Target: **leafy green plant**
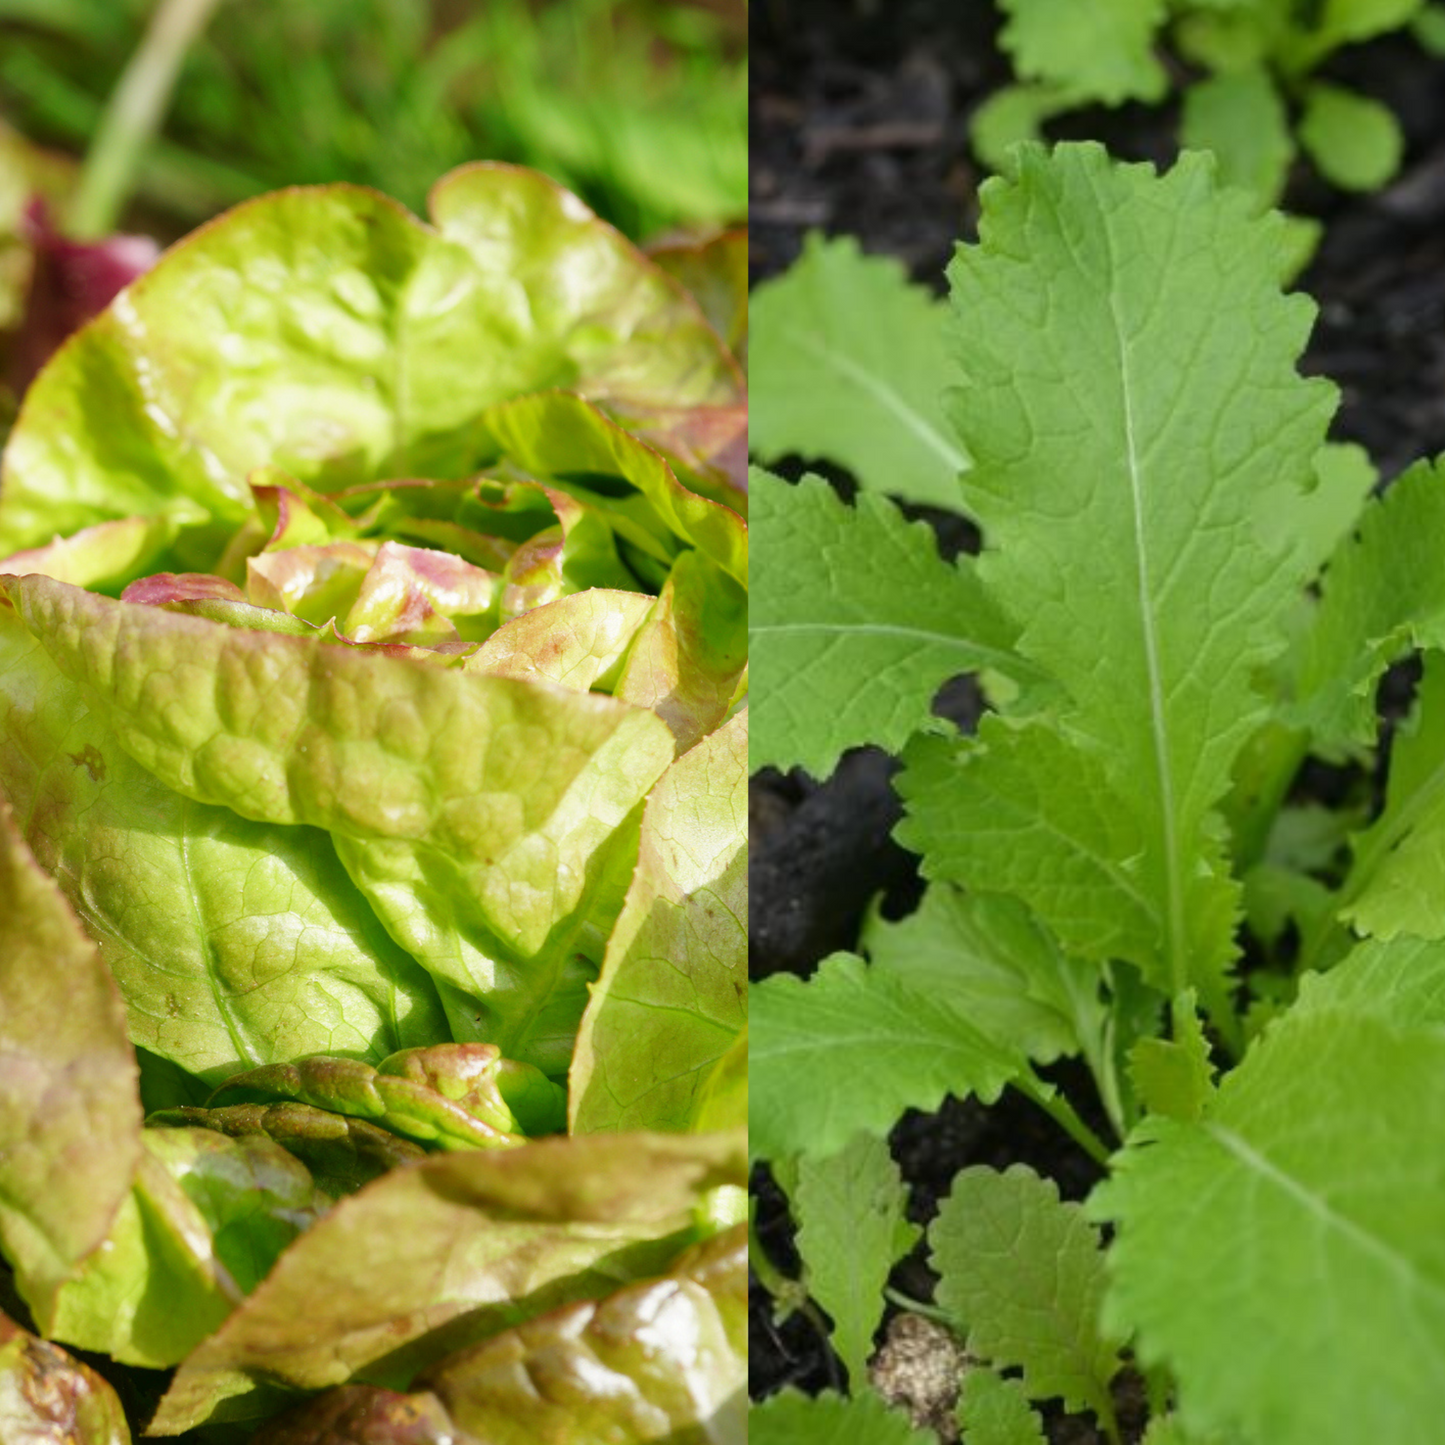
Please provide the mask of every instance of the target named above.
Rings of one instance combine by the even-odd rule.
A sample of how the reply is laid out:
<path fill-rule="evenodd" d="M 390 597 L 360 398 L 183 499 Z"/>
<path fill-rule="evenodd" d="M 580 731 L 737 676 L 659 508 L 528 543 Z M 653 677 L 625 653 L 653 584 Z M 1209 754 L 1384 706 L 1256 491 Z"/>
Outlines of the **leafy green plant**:
<path fill-rule="evenodd" d="M 1302 148 L 1325 179 L 1348 190 L 1375 190 L 1395 175 L 1404 141 L 1393 113 L 1379 102 L 1315 73 L 1342 47 L 1410 27 L 1431 48 L 1440 29 L 1440 8 L 1420 0 L 1330 0 L 1302 5 L 1290 0 L 1126 0 L 1095 6 L 1073 6 L 1054 0 L 999 0 L 1006 19 L 999 41 L 1011 56 L 1020 83 L 995 93 L 974 116 L 973 139 L 978 154 L 994 168 L 1006 167 L 1009 148 L 1053 117 L 1084 105 L 1163 100 L 1171 88 L 1170 70 L 1159 50 L 1165 39 L 1179 58 L 1202 75 L 1184 84 L 1180 144 L 1215 152 L 1225 181 L 1248 188 L 1266 206 L 1279 201 L 1296 151 Z"/>
<path fill-rule="evenodd" d="M 450 175 L 433 191 L 431 225 L 359 186 L 293 190 L 242 206 L 175 247 L 62 349 L 29 390 L 0 468 L 0 1242 L 14 1327 L 0 1341 L 7 1440 L 69 1409 L 81 1445 L 128 1439 L 106 1392 L 60 1345 L 107 1355 L 133 1427 L 195 1439 L 356 1440 L 742 1438 L 745 1059 L 746 495 L 739 472 L 747 406 L 740 363 L 720 335 L 743 336 L 732 244 L 677 247 L 665 261 L 703 283 L 713 320 L 677 281 L 545 176 L 482 164 Z M 516 1374 L 536 1358 L 557 1394 L 519 1398 Z"/>
<path fill-rule="evenodd" d="M 755 1411 L 755 1439 L 911 1439 L 904 1421 L 874 1426 L 861 1369 L 886 1303 L 880 1281 L 911 1242 L 901 1181 L 881 1141 L 904 1110 L 1022 1090 L 1096 1160 L 1102 1178 L 1081 1206 L 1026 1169 L 964 1169 L 927 1232 L 939 1314 L 993 1374 L 970 1380 L 959 1409 L 969 1443 L 1042 1439 L 1028 1402 L 1057 1401 L 1122 1439 L 1115 1390 L 1126 1370 L 1142 1374 L 1153 1417 L 1147 1439 L 1256 1445 L 1434 1438 L 1445 1348 L 1443 977 L 1445 973 L 1445 598 L 1438 561 L 1445 534 L 1445 470 L 1422 462 L 1376 499 L 1359 452 L 1327 443 L 1335 388 L 1295 372 L 1313 315 L 1307 298 L 1282 295 L 1283 226 L 1192 154 L 1162 177 L 1087 145 L 1021 151 L 1016 175 L 984 186 L 979 243 L 959 248 L 947 308 L 846 244 L 815 243 L 794 272 L 755 293 L 753 363 L 765 378 L 753 439 L 763 457 L 799 451 L 851 467 L 861 488 L 850 505 L 820 480 L 753 475 L 760 539 L 752 622 L 761 699 L 750 762 L 828 775 L 845 749 L 876 743 L 901 757 L 902 843 L 919 855 L 928 891 L 912 916 L 868 921 L 858 955 L 825 958 L 811 979 L 777 975 L 753 991 L 751 1147 L 789 1194 L 805 1274 L 853 1384 L 853 1401 L 782 1398 Z M 983 547 L 953 560 L 885 492 L 942 504 L 950 488 Z M 1419 688 L 1389 742 L 1374 697 L 1388 666 L 1421 657 Z M 972 672 L 987 706 L 972 733 L 934 714 L 939 687 Z M 791 394 L 822 386 L 855 425 L 805 436 Z M 1347 768 L 1333 808 L 1301 792 L 1297 782 L 1311 757 Z M 937 356 L 950 356 L 925 386 L 907 353 Z M 760 1257 L 760 1270 L 785 1300 L 801 1290 Z M 820 296 L 860 301 L 814 326 Z M 846 1247 L 852 1290 L 838 1288 L 836 1252 Z"/>
<path fill-rule="evenodd" d="M 351 181 L 371 184 L 419 209 L 437 176 L 480 156 L 536 166 L 568 186 L 630 234 L 647 236 L 670 225 L 740 221 L 746 210 L 745 12 L 739 4 L 729 17 L 702 6 L 616 0 L 490 0 L 486 6 L 455 6 L 440 0 L 267 0 L 220 6 L 185 60 L 165 130 L 140 167 L 141 198 L 190 226 L 248 197 L 283 185 Z M 0 0 L 0 102 L 31 137 L 83 151 L 96 130 L 121 62 L 139 43 L 151 0 Z"/>

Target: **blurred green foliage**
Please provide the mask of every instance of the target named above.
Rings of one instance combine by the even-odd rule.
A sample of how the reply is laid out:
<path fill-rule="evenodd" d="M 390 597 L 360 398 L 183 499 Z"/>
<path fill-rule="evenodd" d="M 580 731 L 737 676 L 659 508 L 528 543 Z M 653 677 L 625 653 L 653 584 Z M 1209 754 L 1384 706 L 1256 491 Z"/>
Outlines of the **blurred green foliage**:
<path fill-rule="evenodd" d="M 421 211 L 429 185 L 453 166 L 484 157 L 536 166 L 574 190 L 627 233 L 641 237 L 680 223 L 716 223 L 743 217 L 747 207 L 746 0 L 261 0 L 225 0 L 184 66 L 163 133 L 141 168 L 137 199 L 182 229 L 253 194 L 290 184 L 349 180 L 376 186 Z M 151 0 L 0 0 L 0 113 L 37 141 L 82 152 L 151 8 Z"/>

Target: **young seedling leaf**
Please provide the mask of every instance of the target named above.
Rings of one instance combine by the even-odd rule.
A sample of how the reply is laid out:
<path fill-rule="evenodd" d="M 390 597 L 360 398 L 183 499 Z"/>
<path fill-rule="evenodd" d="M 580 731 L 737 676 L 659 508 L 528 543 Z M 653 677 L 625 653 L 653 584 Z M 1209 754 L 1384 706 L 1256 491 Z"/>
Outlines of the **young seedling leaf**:
<path fill-rule="evenodd" d="M 906 1108 L 936 1109 L 946 1095 L 973 1093 L 990 1103 L 1010 1080 L 1024 1075 L 1028 1066 L 1015 1047 L 995 1044 L 945 1002 L 914 991 L 854 956 L 839 954 L 826 959 L 808 982 L 782 973 L 753 987 L 750 1005 L 750 1150 L 762 1159 L 836 1153 L 860 1130 L 883 1136 Z"/>
<path fill-rule="evenodd" d="M 1061 1202 L 1055 1184 L 1016 1164 L 1002 1173 L 978 1165 L 961 1171 L 929 1232 L 933 1264 L 941 1276 L 936 1297 L 966 1339 L 970 1353 L 998 1368 L 1021 1367 L 1025 1391 L 1034 1399 L 1061 1397 L 1067 1410 L 1091 1409 L 1110 1430 L 1115 1423 L 1109 1383 L 1120 1366 L 1117 1346 L 1101 1331 L 1098 1318 L 1105 1285 L 1104 1258 L 1097 1230 L 1089 1224 L 1080 1205 Z"/>
<path fill-rule="evenodd" d="M 865 488 L 935 505 L 958 504 L 957 476 L 968 460 L 944 415 L 942 388 L 946 372 L 945 307 L 922 288 L 910 285 L 900 266 L 892 259 L 864 257 L 854 241 L 809 236 L 800 262 L 784 277 L 758 285 L 750 300 L 752 405 L 749 421 L 749 447 L 761 461 L 774 461 L 792 452 L 805 458 L 824 458 L 847 467 Z"/>
<path fill-rule="evenodd" d="M 1164 94 L 1168 79 L 1153 50 L 1155 36 L 1167 16 L 1164 0 L 1104 0 L 1085 7 L 1068 0 L 1000 0 L 1010 18 L 1000 38 L 1021 76 L 1058 83 L 1082 98 L 1115 105 L 1130 99 L 1157 100 Z"/>
<path fill-rule="evenodd" d="M 1041 1419 L 1029 1404 L 1029 1396 L 1017 1378 L 1004 1378 L 992 1370 L 979 1366 L 970 1369 L 964 1374 L 957 1411 L 958 1421 L 963 1431 L 963 1445 L 1047 1445 Z"/>
<path fill-rule="evenodd" d="M 849 1399 L 829 1392 L 812 1398 L 790 1389 L 767 1399 L 749 1412 L 748 1438 L 751 1445 L 937 1445 L 931 1432 L 912 1428 L 906 1416 L 888 1407 L 877 1395 L 867 1391 Z"/>
<path fill-rule="evenodd" d="M 1129 1074 L 1139 1099 L 1149 1111 L 1184 1120 L 1199 1119 L 1212 1096 L 1215 1070 L 1195 1005 L 1193 991 L 1187 991 L 1173 1004 L 1174 1038 L 1147 1038 L 1139 1040 L 1129 1052 Z"/>
<path fill-rule="evenodd" d="M 914 1245 L 920 1231 L 905 1218 L 906 1195 L 900 1171 L 884 1139 L 860 1134 L 835 1156 L 802 1158 L 791 1203 L 797 1226 L 796 1245 L 805 1267 L 808 1293 L 833 1321 L 833 1346 L 847 1370 L 851 1386 L 857 1391 L 865 1382 L 874 1336 L 884 1312 L 883 1290 L 894 1263 Z"/>
<path fill-rule="evenodd" d="M 1213 75 L 1190 86 L 1184 93 L 1179 141 L 1183 147 L 1210 151 L 1216 156 L 1222 182 L 1248 190 L 1266 204 L 1275 201 L 1282 193 L 1294 151 L 1285 104 L 1272 78 L 1263 66 Z"/>
<path fill-rule="evenodd" d="M 759 669 L 757 714 L 749 765 L 805 768 L 817 778 L 829 776 L 843 750 L 869 743 L 897 751 L 914 731 L 928 722 L 936 690 L 952 676 L 985 667 L 1016 668 L 1009 652 L 1016 630 L 985 596 L 970 558 L 945 563 L 926 524 L 907 522 L 887 499 L 860 494 L 855 507 L 846 505 L 819 479 L 806 479 L 795 488 L 756 470 L 752 479 L 752 518 L 758 534 L 750 623 Z"/>
<path fill-rule="evenodd" d="M 1398 172 L 1404 148 L 1404 135 L 1394 113 L 1379 102 L 1340 86 L 1317 82 L 1309 85 L 1299 126 L 1299 138 L 1323 176 L 1345 190 L 1370 191 L 1380 188 Z"/>

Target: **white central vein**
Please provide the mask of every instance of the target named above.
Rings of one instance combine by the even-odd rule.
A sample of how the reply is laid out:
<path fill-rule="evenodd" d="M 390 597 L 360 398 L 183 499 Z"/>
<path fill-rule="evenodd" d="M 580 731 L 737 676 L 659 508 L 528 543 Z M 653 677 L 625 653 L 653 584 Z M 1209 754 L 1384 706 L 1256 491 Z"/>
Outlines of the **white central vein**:
<path fill-rule="evenodd" d="M 1167 958 L 1173 994 L 1180 992 L 1186 983 L 1183 913 L 1174 791 L 1156 623 L 1151 592 L 1151 579 L 1144 511 L 1144 495 L 1134 413 L 1133 388 L 1126 335 L 1112 290 L 1108 299 L 1119 355 L 1128 474 L 1137 565 L 1137 597 L 1141 618 L 1146 665 L 1154 763 L 1158 781 L 1165 866 Z"/>
<path fill-rule="evenodd" d="M 1438 1283 L 1422 1273 L 1418 1260 L 1412 1260 L 1387 1242 L 1331 1207 L 1328 1201 L 1276 1165 L 1246 1140 L 1231 1129 L 1217 1123 L 1207 1123 L 1204 1127 L 1210 1136 L 1247 1168 L 1288 1196 L 1327 1229 L 1336 1232 L 1379 1261 L 1411 1287 L 1445 1298 L 1445 1292 Z"/>
<path fill-rule="evenodd" d="M 892 388 L 869 373 L 847 357 L 818 342 L 806 334 L 797 334 L 794 339 L 796 344 L 863 390 L 955 471 L 968 467 L 968 457 L 931 425 Z"/>

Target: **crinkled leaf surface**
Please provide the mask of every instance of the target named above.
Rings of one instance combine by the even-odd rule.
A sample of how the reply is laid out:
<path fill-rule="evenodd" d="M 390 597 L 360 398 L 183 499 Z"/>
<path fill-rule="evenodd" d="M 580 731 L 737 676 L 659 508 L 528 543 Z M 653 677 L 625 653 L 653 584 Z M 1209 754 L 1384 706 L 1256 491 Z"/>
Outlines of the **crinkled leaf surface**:
<path fill-rule="evenodd" d="M 26 817 L 29 842 L 85 922 L 124 998 L 131 1040 L 214 1084 L 238 1068 L 282 1062 L 323 1050 L 350 1051 L 371 1060 L 446 1032 L 445 1018 L 431 980 L 387 935 L 342 867 L 324 831 L 251 821 L 224 807 L 202 804 L 164 786 L 121 749 L 102 709 L 93 710 L 8 607 L 0 607 L 0 761 L 6 786 Z"/>
<path fill-rule="evenodd" d="M 746 1438 L 746 1226 L 738 1226 L 693 1248 L 664 1275 L 625 1287 L 600 1300 L 579 1302 L 531 1321 L 446 1360 L 421 1376 L 416 1386 L 437 1395 L 461 1430 L 492 1445 L 531 1445 L 535 1441 L 684 1442 L 742 1445 Z"/>
<path fill-rule="evenodd" d="M 49 1313 L 59 1288 L 103 1242 L 130 1192 L 132 1175 L 140 1158 L 140 1116 L 135 1058 L 126 1041 L 124 1015 L 112 981 L 63 897 L 37 865 L 21 837 L 9 803 L 0 795 L 0 995 L 0 1241 L 27 1302 L 39 1317 Z"/>
<path fill-rule="evenodd" d="M 1021 894 L 1068 948 L 1092 956 L 1123 955 L 1171 995 L 1191 983 L 1217 1008 L 1232 955 L 1236 889 L 1223 868 L 1214 809 L 1229 786 L 1232 762 L 1263 714 L 1256 673 L 1284 646 L 1283 620 L 1304 578 L 1302 553 L 1267 525 L 1285 504 L 1312 515 L 1315 460 L 1333 404 L 1333 389 L 1294 372 L 1312 314 L 1307 300 L 1280 296 L 1278 224 L 1253 218 L 1251 198 L 1216 187 L 1208 158 L 1185 156 L 1169 174 L 1113 164 L 1097 146 L 1021 151 L 1017 181 L 985 185 L 979 245 L 961 249 L 951 268 L 962 386 L 951 412 L 975 464 L 962 478 L 966 504 L 986 533 L 978 574 L 996 604 L 1023 622 L 1017 649 L 1068 694 L 1059 717 L 1011 734 L 1001 760 L 988 748 L 959 775 L 980 797 L 1019 797 L 1014 820 L 971 842 L 960 828 L 945 876 Z M 1077 837 L 1053 838 L 1060 800 L 1081 775 L 1103 791 L 1104 816 Z M 929 827 L 917 818 L 903 836 L 908 847 L 930 851 Z M 1087 917 L 1076 890 L 1082 866 L 1096 879 Z M 1109 890 L 1126 922 L 1106 928 Z"/>
<path fill-rule="evenodd" d="M 892 1267 L 912 1246 L 921 1232 L 906 1219 L 907 1196 L 900 1170 L 892 1159 L 886 1139 L 860 1134 L 836 1155 L 800 1159 L 789 1203 L 797 1228 L 796 1246 L 803 1261 L 808 1295 L 827 1312 L 833 1323 L 832 1343 L 855 1390 L 864 1386 L 875 1333 L 885 1312 L 883 1291 Z"/>
<path fill-rule="evenodd" d="M 1114 1420 L 1108 1384 L 1121 1365 L 1117 1348 L 1100 1330 L 1098 1318 L 1105 1285 L 1104 1257 L 1099 1236 L 1078 1204 L 1061 1202 L 1055 1184 L 1016 1164 L 1002 1173 L 976 1165 L 960 1171 L 929 1232 L 933 1267 L 941 1274 L 936 1298 L 966 1338 L 970 1353 L 1000 1368 L 1021 1367 L 1026 1390 L 1035 1399 L 1063 1398 L 1066 1410 L 1091 1409 L 1104 1421 Z"/>
<path fill-rule="evenodd" d="M 119 1398 L 106 1379 L 50 1342 L 38 1339 L 0 1314 L 0 1438 L 12 1445 L 131 1445 L 131 1436 Z"/>
<path fill-rule="evenodd" d="M 6 453 L 0 491 L 0 555 L 115 517 L 167 515 L 188 531 L 180 548 L 188 566 L 207 566 L 251 508 L 245 480 L 251 469 L 274 462 L 325 493 L 379 476 L 464 476 L 494 448 L 478 418 L 489 403 L 547 387 L 568 386 L 591 395 L 693 405 L 731 401 L 739 385 L 733 362 L 692 301 L 663 273 L 572 196 L 538 173 L 480 164 L 451 174 L 432 192 L 433 230 L 379 194 L 350 186 L 289 189 L 240 206 L 178 245 L 71 343 L 30 391 Z"/>
<path fill-rule="evenodd" d="M 1016 1045 L 993 1043 L 947 1001 L 910 989 L 892 975 L 845 953 L 826 958 L 809 981 L 781 973 L 751 989 L 749 1073 L 753 1090 L 750 1107 L 750 1147 L 757 1157 L 768 1159 L 835 1153 L 859 1130 L 883 1136 L 906 1108 L 935 1110 L 946 1095 L 972 1092 L 991 1103 L 1006 1084 L 1028 1068 Z"/>
<path fill-rule="evenodd" d="M 196 801 L 226 806 L 257 822 L 315 825 L 330 830 L 343 863 L 394 938 L 442 982 L 454 1036 L 495 1042 L 506 1054 L 558 1073 L 567 1066 L 586 977 L 572 950 L 609 871 L 631 857 L 625 821 L 672 756 L 672 735 L 658 718 L 601 696 L 576 694 L 510 679 L 474 676 L 274 634 L 239 631 L 198 619 L 112 601 L 37 577 L 6 581 L 23 620 L 129 753 L 164 783 Z"/>
<path fill-rule="evenodd" d="M 889 1408 L 879 1396 L 869 1391 L 850 1398 L 826 1392 L 813 1398 L 790 1388 L 766 1400 L 749 1412 L 748 1438 L 752 1445 L 934 1445 L 932 1433 L 912 1428 L 906 1415 Z"/>
<path fill-rule="evenodd" d="M 727 1052 L 747 1019 L 747 796 L 748 714 L 746 709 L 683 755 L 653 788 L 644 811 L 637 868 L 580 1030 L 570 1077 L 570 1126 L 575 1133 L 636 1128 L 679 1129 L 687 1127 L 711 1067 Z"/>
<path fill-rule="evenodd" d="M 752 405 L 749 428 L 750 450 L 766 462 L 793 453 L 809 458 L 825 458 L 848 467 L 866 488 L 936 505 L 958 504 L 957 475 L 969 462 L 945 419 L 942 396 L 945 380 L 944 307 L 925 290 L 911 285 L 892 259 L 864 256 L 852 239 L 808 237 L 800 261 L 782 277 L 759 284 L 750 297 Z"/>
<path fill-rule="evenodd" d="M 1166 1361 L 1179 1384 L 1182 1420 L 1190 1432 L 1298 1445 L 1336 1437 L 1344 1420 L 1355 1437 L 1424 1445 L 1438 1434 L 1438 1400 L 1445 1381 L 1445 1242 L 1438 1227 L 1445 1201 L 1445 955 L 1439 943 L 1399 940 L 1362 946 L 1327 976 L 1306 981 L 1300 1006 L 1273 1024 L 1222 1084 L 1200 1122 L 1149 1119 L 1115 1158 L 1113 1175 L 1090 1200 L 1091 1213 L 1114 1224 L 1108 1316 L 1113 1328 L 1137 1329 L 1137 1350 L 1146 1365 Z M 1270 1339 L 1267 1352 L 1248 1342 Z"/>
<path fill-rule="evenodd" d="M 943 682 L 960 673 L 991 667 L 1022 672 L 1009 651 L 1018 633 L 982 589 L 972 559 L 944 562 L 927 525 L 907 522 L 888 500 L 863 494 L 849 507 L 819 478 L 791 486 L 756 469 L 752 475 L 753 515 L 761 526 L 750 627 L 760 672 L 759 731 L 754 739 L 751 766 L 804 767 L 817 778 L 829 776 L 843 750 L 869 743 L 897 752 L 912 733 L 930 720 L 932 700 Z"/>
<path fill-rule="evenodd" d="M 245 1304 L 183 1363 L 152 1427 L 172 1434 L 211 1417 L 219 1408 L 228 1418 L 246 1418 L 247 1402 L 231 1398 L 253 1391 L 258 1380 L 297 1390 L 316 1390 L 357 1378 L 393 1388 L 407 1384 L 417 1369 L 538 1313 L 658 1272 L 674 1255 L 700 1197 L 716 1185 L 743 1183 L 742 1140 L 735 1136 L 610 1135 L 545 1141 L 516 1149 L 439 1155 L 383 1177 L 336 1207 L 292 1246 Z"/>

